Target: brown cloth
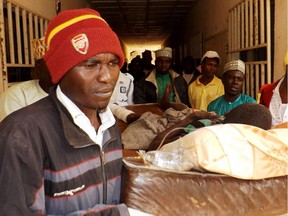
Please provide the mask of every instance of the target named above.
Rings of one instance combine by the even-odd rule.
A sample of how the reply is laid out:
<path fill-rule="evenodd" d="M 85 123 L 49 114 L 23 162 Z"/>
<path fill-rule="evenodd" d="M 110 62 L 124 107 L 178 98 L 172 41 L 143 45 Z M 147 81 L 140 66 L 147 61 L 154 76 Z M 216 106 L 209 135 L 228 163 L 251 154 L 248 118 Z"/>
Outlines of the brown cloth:
<path fill-rule="evenodd" d="M 164 112 L 162 116 L 148 112 L 143 113 L 140 118 L 136 121 L 132 123 L 123 131 L 122 136 L 122 141 L 124 149 L 144 150 L 148 148 L 149 145 L 152 141 L 157 135 L 159 133 L 172 126 L 177 122 L 184 119 L 190 112 L 190 109 L 188 108 L 181 111 L 178 111 L 172 108 L 169 108 Z"/>

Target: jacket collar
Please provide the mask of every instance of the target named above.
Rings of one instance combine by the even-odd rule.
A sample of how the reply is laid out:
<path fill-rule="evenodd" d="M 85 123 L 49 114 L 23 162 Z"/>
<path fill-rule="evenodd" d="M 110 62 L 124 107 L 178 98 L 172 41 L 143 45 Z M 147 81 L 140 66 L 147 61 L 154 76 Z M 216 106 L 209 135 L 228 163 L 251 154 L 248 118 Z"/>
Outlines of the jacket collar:
<path fill-rule="evenodd" d="M 154 68 L 149 75 L 145 80 L 153 83 L 156 83 L 156 69 Z M 180 75 L 174 71 L 171 69 L 170 68 L 169 73 L 172 78 L 173 79 L 174 79 Z"/>
<path fill-rule="evenodd" d="M 51 89 L 49 97 L 54 104 L 59 113 L 60 118 L 62 126 L 63 126 L 64 135 L 69 145 L 75 148 L 80 148 L 93 145 L 97 145 L 96 143 L 92 141 L 86 133 L 74 123 L 72 117 L 68 111 L 58 99 L 56 95 L 56 89 L 54 88 L 52 89 Z M 111 141 L 116 139 L 116 132 L 115 125 L 104 132 L 103 141 L 104 144 Z"/>

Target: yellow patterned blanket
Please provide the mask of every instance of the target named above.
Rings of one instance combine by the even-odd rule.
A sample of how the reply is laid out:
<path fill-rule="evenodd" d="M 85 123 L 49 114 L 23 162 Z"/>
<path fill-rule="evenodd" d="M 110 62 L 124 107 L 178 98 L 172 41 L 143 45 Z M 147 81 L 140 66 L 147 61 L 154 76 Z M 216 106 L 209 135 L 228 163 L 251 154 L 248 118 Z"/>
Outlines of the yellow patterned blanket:
<path fill-rule="evenodd" d="M 288 128 L 274 128 L 266 131 L 256 127 L 248 125 L 236 124 L 225 124 L 221 125 L 216 125 L 198 129 L 197 131 L 190 133 L 179 139 L 163 146 L 158 150 L 177 154 L 181 153 L 183 165 L 179 170 L 185 171 L 193 168 L 213 172 L 220 173 L 242 179 L 261 179 L 279 176 L 283 176 L 288 174 Z"/>

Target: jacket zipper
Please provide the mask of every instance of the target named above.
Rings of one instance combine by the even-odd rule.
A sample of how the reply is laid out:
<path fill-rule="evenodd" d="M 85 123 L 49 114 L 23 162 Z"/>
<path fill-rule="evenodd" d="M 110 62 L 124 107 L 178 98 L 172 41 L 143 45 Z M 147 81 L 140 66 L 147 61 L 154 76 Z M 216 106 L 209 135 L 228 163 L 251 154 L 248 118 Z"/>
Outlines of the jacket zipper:
<path fill-rule="evenodd" d="M 104 151 L 101 149 L 100 148 L 101 159 L 101 163 L 103 179 L 103 204 L 106 204 L 107 202 L 107 179 L 105 170 L 105 166 L 106 162 L 105 155 Z"/>

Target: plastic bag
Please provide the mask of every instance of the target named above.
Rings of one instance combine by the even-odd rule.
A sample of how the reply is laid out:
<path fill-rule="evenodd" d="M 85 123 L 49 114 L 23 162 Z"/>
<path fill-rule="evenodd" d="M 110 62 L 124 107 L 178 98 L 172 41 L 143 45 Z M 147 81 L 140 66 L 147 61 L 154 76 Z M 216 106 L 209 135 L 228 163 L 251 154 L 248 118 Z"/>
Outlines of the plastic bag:
<path fill-rule="evenodd" d="M 140 149 L 139 154 L 140 156 L 143 160 L 146 165 L 152 165 L 161 168 L 173 170 L 182 171 L 191 170 L 189 169 L 193 168 L 193 164 L 189 161 L 185 161 L 181 150 L 177 152 L 170 152 L 160 151 L 158 150 L 146 152 Z"/>

